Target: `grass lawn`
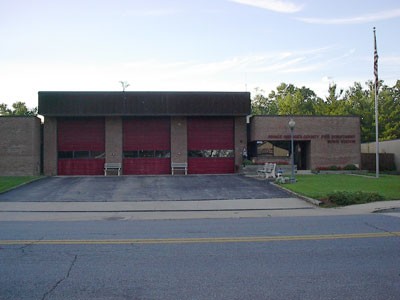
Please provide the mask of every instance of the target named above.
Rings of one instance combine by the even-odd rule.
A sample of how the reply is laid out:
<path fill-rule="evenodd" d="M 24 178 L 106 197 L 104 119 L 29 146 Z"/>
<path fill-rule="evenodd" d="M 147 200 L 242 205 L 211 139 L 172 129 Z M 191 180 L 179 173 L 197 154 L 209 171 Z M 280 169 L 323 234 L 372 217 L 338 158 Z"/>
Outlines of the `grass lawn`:
<path fill-rule="evenodd" d="M 284 187 L 298 193 L 314 199 L 323 199 L 327 197 L 327 194 L 337 191 L 358 192 L 356 191 L 371 192 L 375 192 L 383 196 L 387 200 L 400 200 L 400 176 L 388 175 L 380 175 L 380 178 L 339 174 L 341 175 L 324 175 L 300 175 L 296 176 L 297 182 L 294 184 L 285 184 Z"/>
<path fill-rule="evenodd" d="M 30 182 L 40 178 L 41 177 L 35 176 L 0 176 L 0 193 L 8 190 L 14 187 L 21 185 L 21 184 Z"/>

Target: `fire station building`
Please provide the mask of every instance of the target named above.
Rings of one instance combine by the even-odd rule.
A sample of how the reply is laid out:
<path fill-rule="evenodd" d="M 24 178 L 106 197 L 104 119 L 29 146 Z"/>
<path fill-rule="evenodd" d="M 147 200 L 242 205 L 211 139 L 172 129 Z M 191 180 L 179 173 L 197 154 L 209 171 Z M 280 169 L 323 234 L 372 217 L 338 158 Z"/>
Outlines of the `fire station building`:
<path fill-rule="evenodd" d="M 172 165 L 184 165 L 188 174 L 224 174 L 240 172 L 244 159 L 249 159 L 255 163 L 274 162 L 278 164 L 289 164 L 291 156 L 291 132 L 287 123 L 292 117 L 296 124 L 293 131 L 294 147 L 294 160 L 298 170 L 324 169 L 332 166 L 343 167 L 350 164 L 360 166 L 360 117 L 343 116 L 251 116 L 251 101 L 249 92 L 39 92 L 39 114 L 44 117 L 44 124 L 36 117 L 0 117 L 0 175 L 37 175 L 41 173 L 47 176 L 62 175 L 104 175 L 104 168 L 108 165 L 119 165 L 121 175 L 147 175 L 172 174 Z"/>
<path fill-rule="evenodd" d="M 150 175 L 171 173 L 171 163 L 186 163 L 190 174 L 219 174 L 236 172 L 242 158 L 241 153 L 247 142 L 246 116 L 250 113 L 250 94 L 246 92 L 231 93 L 221 92 L 39 92 L 39 113 L 45 117 L 44 128 L 44 175 L 103 175 L 104 163 L 122 163 L 122 175 Z"/>

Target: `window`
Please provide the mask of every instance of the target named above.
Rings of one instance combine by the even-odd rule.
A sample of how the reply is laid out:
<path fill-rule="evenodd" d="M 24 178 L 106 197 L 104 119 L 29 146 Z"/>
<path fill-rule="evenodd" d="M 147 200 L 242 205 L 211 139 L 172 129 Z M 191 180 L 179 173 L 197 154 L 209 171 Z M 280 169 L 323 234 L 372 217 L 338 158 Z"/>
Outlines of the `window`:
<path fill-rule="evenodd" d="M 59 151 L 58 154 L 58 159 L 104 159 L 105 157 L 105 153 L 100 151 Z"/>
<path fill-rule="evenodd" d="M 199 157 L 206 158 L 230 158 L 234 157 L 234 151 L 229 149 L 225 149 L 221 150 L 194 150 L 188 151 L 188 157 L 195 158 L 201 158 Z"/>
<path fill-rule="evenodd" d="M 61 151 L 59 152 L 58 153 L 58 158 L 61 159 L 72 159 L 73 157 L 73 151 Z"/>
<path fill-rule="evenodd" d="M 123 157 L 126 158 L 138 158 L 138 151 L 124 151 L 123 153 Z"/>
<path fill-rule="evenodd" d="M 170 158 L 170 151 L 166 150 L 136 150 L 132 151 L 124 151 L 123 153 L 123 157 L 126 158 Z"/>
<path fill-rule="evenodd" d="M 290 142 L 288 141 L 257 141 L 257 156 L 260 157 L 289 157 Z"/>

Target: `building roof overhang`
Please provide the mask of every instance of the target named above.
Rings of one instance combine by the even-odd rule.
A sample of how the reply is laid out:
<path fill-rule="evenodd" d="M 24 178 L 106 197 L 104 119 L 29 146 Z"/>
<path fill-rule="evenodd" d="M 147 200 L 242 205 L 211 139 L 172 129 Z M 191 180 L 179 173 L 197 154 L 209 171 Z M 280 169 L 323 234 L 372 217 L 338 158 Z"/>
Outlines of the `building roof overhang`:
<path fill-rule="evenodd" d="M 101 116 L 245 116 L 250 114 L 251 108 L 250 92 L 81 92 L 41 91 L 39 94 L 39 105 L 38 110 L 40 114 L 44 116 L 60 117 Z"/>

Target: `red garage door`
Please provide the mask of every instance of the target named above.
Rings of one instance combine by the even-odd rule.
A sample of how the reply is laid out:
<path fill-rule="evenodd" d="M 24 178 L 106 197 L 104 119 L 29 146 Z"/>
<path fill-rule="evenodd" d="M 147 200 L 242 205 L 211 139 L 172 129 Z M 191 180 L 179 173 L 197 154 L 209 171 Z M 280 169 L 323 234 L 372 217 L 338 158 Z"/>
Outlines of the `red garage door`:
<path fill-rule="evenodd" d="M 188 118 L 187 124 L 188 138 L 188 171 L 192 174 L 215 174 L 234 173 L 234 122 L 233 118 L 225 117 L 200 117 L 198 118 Z"/>
<path fill-rule="evenodd" d="M 142 118 L 127 118 L 123 120 L 123 152 L 124 156 L 123 163 L 123 170 L 124 174 L 148 175 L 161 174 L 170 174 L 170 118 L 140 117 Z"/>
<path fill-rule="evenodd" d="M 83 118 L 81 119 L 59 119 L 57 123 L 58 139 L 58 175 L 99 175 L 103 174 L 105 147 L 105 125 L 104 118 Z"/>

